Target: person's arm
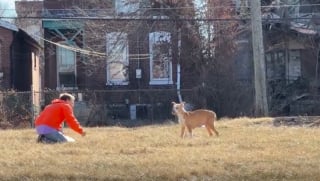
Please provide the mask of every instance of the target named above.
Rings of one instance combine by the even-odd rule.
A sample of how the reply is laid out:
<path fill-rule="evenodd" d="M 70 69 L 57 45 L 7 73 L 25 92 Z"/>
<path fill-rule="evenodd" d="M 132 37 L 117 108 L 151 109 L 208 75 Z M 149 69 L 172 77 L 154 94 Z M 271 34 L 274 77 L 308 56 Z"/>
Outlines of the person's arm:
<path fill-rule="evenodd" d="M 80 134 L 84 136 L 85 135 L 85 131 L 84 133 L 83 129 L 76 118 L 75 117 L 73 113 L 72 107 L 71 106 L 66 104 L 64 108 L 63 108 L 65 119 L 69 127 Z"/>

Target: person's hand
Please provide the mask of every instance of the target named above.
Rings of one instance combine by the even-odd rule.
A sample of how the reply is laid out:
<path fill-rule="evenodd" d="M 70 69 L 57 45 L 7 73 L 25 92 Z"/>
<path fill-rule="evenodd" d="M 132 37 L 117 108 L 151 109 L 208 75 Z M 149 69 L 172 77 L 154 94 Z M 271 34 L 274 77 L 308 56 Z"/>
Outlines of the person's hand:
<path fill-rule="evenodd" d="M 84 130 L 82 134 L 80 135 L 85 136 L 86 136 L 86 132 Z"/>

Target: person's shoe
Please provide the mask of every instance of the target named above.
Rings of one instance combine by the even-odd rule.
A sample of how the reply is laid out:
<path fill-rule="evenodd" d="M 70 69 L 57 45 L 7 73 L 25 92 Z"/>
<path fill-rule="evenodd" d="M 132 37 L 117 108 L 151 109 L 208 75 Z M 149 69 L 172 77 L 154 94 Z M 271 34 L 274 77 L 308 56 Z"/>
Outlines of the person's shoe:
<path fill-rule="evenodd" d="M 39 143 L 43 142 L 44 136 L 42 135 L 38 135 L 37 142 L 38 143 Z"/>
<path fill-rule="evenodd" d="M 57 142 L 52 140 L 48 138 L 43 135 L 39 135 L 37 139 L 37 143 L 41 143 L 50 144 L 57 143 Z"/>

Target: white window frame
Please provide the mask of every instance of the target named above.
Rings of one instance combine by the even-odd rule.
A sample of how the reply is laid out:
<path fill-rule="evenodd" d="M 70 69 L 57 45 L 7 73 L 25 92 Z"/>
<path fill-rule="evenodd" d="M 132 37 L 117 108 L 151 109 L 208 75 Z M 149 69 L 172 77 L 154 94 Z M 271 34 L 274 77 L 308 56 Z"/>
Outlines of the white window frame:
<path fill-rule="evenodd" d="M 128 85 L 129 83 L 129 68 L 128 70 L 129 62 L 129 48 L 128 37 L 127 33 L 121 32 L 111 32 L 106 34 L 106 51 L 107 55 L 106 64 L 106 73 L 107 77 L 106 78 L 107 82 L 106 85 Z M 111 67 L 112 69 L 112 63 L 115 67 L 119 66 L 120 67 L 119 72 L 123 73 L 122 74 L 122 77 L 118 78 L 113 78 L 112 72 Z M 122 62 L 119 63 L 115 62 L 118 60 Z M 118 47 L 119 49 L 114 49 Z M 114 60 L 117 59 L 116 61 Z"/>
<path fill-rule="evenodd" d="M 57 90 L 62 90 L 60 89 L 66 90 L 70 90 L 77 89 L 76 79 L 77 75 L 77 71 L 76 66 L 77 68 L 76 61 L 76 52 L 67 48 L 63 47 L 66 46 L 67 46 L 71 48 L 77 47 L 76 46 L 68 44 L 67 42 L 59 42 L 57 43 L 65 46 L 57 46 L 56 50 L 57 68 Z M 62 73 L 72 73 L 73 71 L 75 80 L 74 85 L 75 86 L 70 86 L 61 84 L 59 74 Z M 63 68 L 62 66 L 62 62 L 68 54 L 65 53 L 72 53 L 69 55 L 72 55 L 71 58 L 70 62 L 72 62 L 71 67 L 68 68 L 68 67 Z"/>
<path fill-rule="evenodd" d="M 154 59 L 154 51 L 153 46 L 157 44 L 161 44 L 161 42 L 165 42 L 172 43 L 171 40 L 171 34 L 170 32 L 162 31 L 156 31 L 158 32 L 153 32 L 149 33 L 149 43 L 150 63 L 150 80 L 149 84 L 152 85 L 166 85 L 173 84 L 172 77 L 172 49 L 173 48 L 169 47 L 168 57 L 166 57 L 168 60 L 168 64 L 166 65 L 169 70 L 167 70 L 168 76 L 169 77 L 162 78 L 158 78 L 154 77 L 153 72 L 154 74 L 154 65 L 153 67 Z"/>

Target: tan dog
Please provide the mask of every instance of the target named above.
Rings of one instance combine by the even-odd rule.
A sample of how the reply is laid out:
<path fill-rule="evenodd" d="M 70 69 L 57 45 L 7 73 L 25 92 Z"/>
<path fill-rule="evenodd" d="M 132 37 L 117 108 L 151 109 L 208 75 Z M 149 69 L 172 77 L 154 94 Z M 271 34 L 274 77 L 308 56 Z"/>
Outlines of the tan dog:
<path fill-rule="evenodd" d="M 185 128 L 187 128 L 190 135 L 192 138 L 192 130 L 197 127 L 203 126 L 203 124 L 206 128 L 209 134 L 209 136 L 213 136 L 212 132 L 213 130 L 218 137 L 220 135 L 219 134 L 217 130 L 216 130 L 214 126 L 214 122 L 216 119 L 216 113 L 210 110 L 203 109 L 199 109 L 194 111 L 186 111 L 184 107 L 185 102 L 179 103 L 172 102 L 173 108 L 172 112 L 173 114 L 178 116 L 179 122 L 181 125 L 181 138 L 183 138 L 185 134 Z"/>

